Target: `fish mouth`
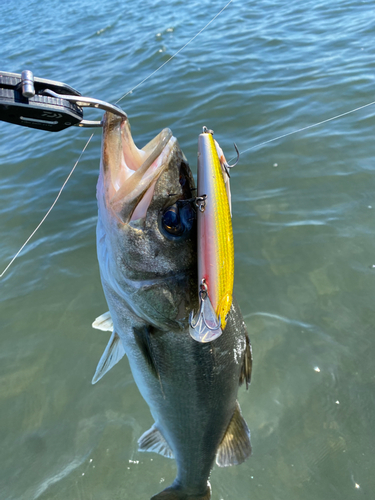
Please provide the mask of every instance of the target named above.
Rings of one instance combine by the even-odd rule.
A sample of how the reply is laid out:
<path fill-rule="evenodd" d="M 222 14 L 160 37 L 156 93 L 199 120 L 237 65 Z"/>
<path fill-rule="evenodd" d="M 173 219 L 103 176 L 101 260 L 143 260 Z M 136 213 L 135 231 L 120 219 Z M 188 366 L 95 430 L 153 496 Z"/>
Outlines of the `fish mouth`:
<path fill-rule="evenodd" d="M 126 223 L 144 219 L 153 196 L 156 181 L 168 165 L 169 157 L 173 152 L 173 148 L 176 141 L 170 129 L 164 129 L 142 149 L 138 149 L 133 140 L 130 128 L 129 120 L 120 118 L 107 112 L 103 120 L 103 141 L 101 169 L 100 175 L 104 191 L 104 200 L 106 207 L 115 215 L 119 222 Z M 98 182 L 98 192 L 101 183 Z"/>

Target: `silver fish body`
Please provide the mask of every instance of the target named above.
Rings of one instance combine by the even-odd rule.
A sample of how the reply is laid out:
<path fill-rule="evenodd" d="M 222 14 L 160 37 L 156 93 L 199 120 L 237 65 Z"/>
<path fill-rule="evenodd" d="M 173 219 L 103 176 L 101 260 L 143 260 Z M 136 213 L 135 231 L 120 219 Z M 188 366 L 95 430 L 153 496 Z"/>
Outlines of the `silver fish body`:
<path fill-rule="evenodd" d="M 251 347 L 239 307 L 234 299 L 224 334 L 213 342 L 202 344 L 191 338 L 188 328 L 189 312 L 197 307 L 196 287 L 197 279 L 196 228 L 190 199 L 196 195 L 193 177 L 176 140 L 167 129 L 142 150 L 138 150 L 132 141 L 129 124 L 107 113 L 104 124 L 101 167 L 97 192 L 99 211 L 97 231 L 97 247 L 101 278 L 110 313 L 98 319 L 94 326 L 112 331 L 111 339 L 99 363 L 93 382 L 97 382 L 126 352 L 135 381 L 153 416 L 155 424 L 139 438 L 139 450 L 157 452 L 177 461 L 177 476 L 173 484 L 152 499 L 208 500 L 211 496 L 208 480 L 215 458 L 220 467 L 243 462 L 251 453 L 248 427 L 242 417 L 237 400 L 238 386 L 244 382 L 249 383 L 251 371 Z"/>

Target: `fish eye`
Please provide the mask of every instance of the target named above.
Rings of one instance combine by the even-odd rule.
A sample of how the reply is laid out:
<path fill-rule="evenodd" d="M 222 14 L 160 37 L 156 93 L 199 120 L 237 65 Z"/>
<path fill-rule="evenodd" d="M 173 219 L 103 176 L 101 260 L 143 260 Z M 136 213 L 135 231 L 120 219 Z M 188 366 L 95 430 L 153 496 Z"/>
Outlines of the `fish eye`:
<path fill-rule="evenodd" d="M 176 236 L 180 236 L 183 232 L 183 227 L 181 224 L 178 208 L 176 204 L 169 207 L 163 212 L 162 219 L 162 226 L 167 232 Z"/>
<path fill-rule="evenodd" d="M 182 200 L 178 200 L 175 204 L 168 207 L 163 211 L 161 218 L 161 226 L 163 233 L 167 236 L 172 235 L 170 236 L 178 237 L 188 235 L 193 226 L 195 219 L 195 211 L 189 202 Z"/>

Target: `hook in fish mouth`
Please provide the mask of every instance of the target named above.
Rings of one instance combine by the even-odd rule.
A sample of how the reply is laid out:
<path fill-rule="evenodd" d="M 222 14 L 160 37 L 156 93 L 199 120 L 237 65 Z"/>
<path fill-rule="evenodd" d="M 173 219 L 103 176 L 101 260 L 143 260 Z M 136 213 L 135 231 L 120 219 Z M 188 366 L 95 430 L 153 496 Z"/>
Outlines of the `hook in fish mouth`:
<path fill-rule="evenodd" d="M 191 311 L 189 318 L 189 332 L 192 338 L 198 342 L 203 343 L 211 342 L 221 336 L 222 332 L 220 315 L 218 319 L 213 308 L 208 292 L 208 288 L 205 279 L 201 280 L 199 295 L 199 310 L 194 318 L 194 311 Z"/>

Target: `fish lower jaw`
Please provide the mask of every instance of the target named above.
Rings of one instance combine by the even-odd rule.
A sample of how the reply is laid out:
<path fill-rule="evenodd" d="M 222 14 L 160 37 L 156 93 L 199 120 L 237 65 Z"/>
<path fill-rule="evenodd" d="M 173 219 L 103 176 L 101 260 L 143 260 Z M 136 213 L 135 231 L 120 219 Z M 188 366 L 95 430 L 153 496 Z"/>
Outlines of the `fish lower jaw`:
<path fill-rule="evenodd" d="M 119 165 L 114 165 L 111 171 L 111 178 L 106 195 L 107 197 L 107 204 L 113 211 L 119 215 L 124 223 L 128 223 L 133 220 L 144 219 L 153 197 L 156 182 L 159 177 L 168 164 L 168 159 L 174 147 L 176 140 L 169 129 L 165 129 L 156 137 L 160 136 L 160 140 L 156 145 L 152 151 L 146 152 L 142 150 L 138 150 L 140 157 L 144 161 L 139 164 L 129 168 L 124 155 Z"/>

